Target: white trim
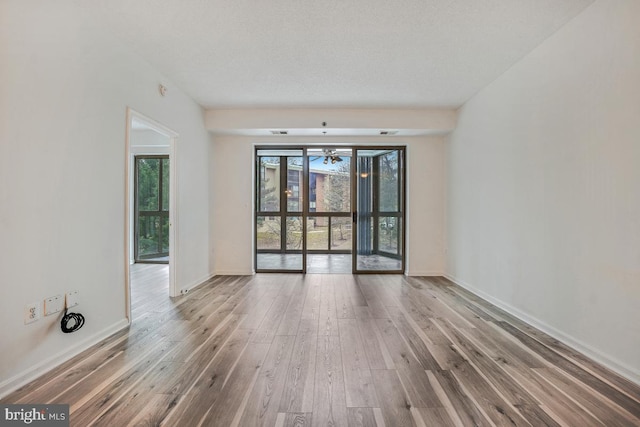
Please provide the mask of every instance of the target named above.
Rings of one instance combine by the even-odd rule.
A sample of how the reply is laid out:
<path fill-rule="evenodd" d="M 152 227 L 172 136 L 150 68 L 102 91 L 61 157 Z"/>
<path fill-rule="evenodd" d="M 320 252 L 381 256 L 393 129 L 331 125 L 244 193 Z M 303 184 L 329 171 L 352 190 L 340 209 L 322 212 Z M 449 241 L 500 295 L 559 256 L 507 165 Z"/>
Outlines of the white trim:
<path fill-rule="evenodd" d="M 148 145 L 150 146 L 136 146 L 130 147 L 130 151 L 132 155 L 159 155 L 157 154 L 165 155 L 169 155 L 171 154 L 169 145 L 164 146 L 158 145 L 152 145 L 154 146 Z"/>
<path fill-rule="evenodd" d="M 0 398 L 2 398 L 26 384 L 32 381 L 51 370 L 112 335 L 117 332 L 128 327 L 130 322 L 126 319 L 121 320 L 97 333 L 68 348 L 63 351 L 44 360 L 24 371 L 19 373 L 8 379 L 0 383 Z"/>
<path fill-rule="evenodd" d="M 132 158 L 134 153 L 139 154 L 131 145 L 131 134 L 132 128 L 131 124 L 133 119 L 143 122 L 151 129 L 169 138 L 170 180 L 169 193 L 170 197 L 169 216 L 169 245 L 170 249 L 169 262 L 169 295 L 174 297 L 179 295 L 177 279 L 178 237 L 177 170 L 177 145 L 179 134 L 149 117 L 127 106 L 126 113 L 126 128 L 125 143 L 126 165 L 125 206 L 125 288 L 126 295 L 125 302 L 125 308 L 128 318 L 131 319 L 130 284 L 130 266 L 132 258 L 131 249 L 132 194 L 131 185 L 133 178 Z M 147 147 L 143 149 L 149 150 L 151 148 Z"/>
<path fill-rule="evenodd" d="M 169 274 L 170 296 L 174 297 L 178 295 L 177 270 L 178 248 L 178 208 L 177 197 L 178 181 L 177 168 L 178 160 L 177 149 L 178 135 L 176 134 L 170 138 L 170 186 L 169 193 L 170 197 L 169 216 L 169 230 L 170 228 L 169 241 L 170 254 L 169 257 Z"/>
<path fill-rule="evenodd" d="M 572 336 L 565 333 L 537 318 L 509 304 L 486 293 L 459 279 L 452 275 L 447 273 L 445 277 L 461 287 L 507 312 L 512 315 L 547 334 L 557 340 L 601 364 L 611 370 L 633 382 L 640 385 L 640 371 L 619 361 L 612 357 Z"/>
<path fill-rule="evenodd" d="M 217 275 L 219 275 L 214 273 L 210 273 L 197 280 L 194 281 L 189 285 L 180 289 L 179 294 L 183 294 L 197 288 Z"/>

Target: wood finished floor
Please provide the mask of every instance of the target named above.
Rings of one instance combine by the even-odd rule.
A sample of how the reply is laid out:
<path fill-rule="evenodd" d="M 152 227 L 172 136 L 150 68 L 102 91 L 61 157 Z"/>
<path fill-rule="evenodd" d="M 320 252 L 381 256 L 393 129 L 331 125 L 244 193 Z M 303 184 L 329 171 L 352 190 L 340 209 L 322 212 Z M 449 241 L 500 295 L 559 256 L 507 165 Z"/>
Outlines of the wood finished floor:
<path fill-rule="evenodd" d="M 174 299 L 167 298 L 166 266 L 149 265 L 134 270 L 133 323 L 129 329 L 116 334 L 3 399 L 3 403 L 68 403 L 71 407 L 71 426 L 167 425 L 172 426 L 439 426 L 640 426 L 640 388 L 535 329 L 523 323 L 442 278 L 410 278 L 402 276 L 302 275 L 267 274 L 252 276 L 223 276 L 214 278 L 186 296 Z"/>

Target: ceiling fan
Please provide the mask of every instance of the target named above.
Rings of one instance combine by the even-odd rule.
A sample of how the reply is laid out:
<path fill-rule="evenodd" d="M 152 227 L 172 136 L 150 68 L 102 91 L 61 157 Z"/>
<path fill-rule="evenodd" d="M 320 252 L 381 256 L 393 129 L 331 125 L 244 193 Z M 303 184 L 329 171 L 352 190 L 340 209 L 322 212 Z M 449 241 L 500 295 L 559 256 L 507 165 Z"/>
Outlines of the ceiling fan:
<path fill-rule="evenodd" d="M 328 164 L 329 160 L 330 160 L 332 164 L 343 161 L 341 157 L 337 155 L 336 150 L 324 149 L 323 150 L 324 159 L 323 164 Z"/>

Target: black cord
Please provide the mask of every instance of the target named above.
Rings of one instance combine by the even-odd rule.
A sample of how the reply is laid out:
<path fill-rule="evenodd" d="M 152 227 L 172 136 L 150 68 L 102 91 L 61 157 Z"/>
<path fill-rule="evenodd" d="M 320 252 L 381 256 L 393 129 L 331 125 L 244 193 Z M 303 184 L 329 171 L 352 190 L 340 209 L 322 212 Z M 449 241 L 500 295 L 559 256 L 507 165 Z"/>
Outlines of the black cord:
<path fill-rule="evenodd" d="M 79 313 L 67 313 L 67 309 L 65 309 L 64 315 L 61 321 L 61 328 L 64 333 L 69 333 L 74 332 L 80 329 L 84 325 L 85 319 L 83 315 Z"/>

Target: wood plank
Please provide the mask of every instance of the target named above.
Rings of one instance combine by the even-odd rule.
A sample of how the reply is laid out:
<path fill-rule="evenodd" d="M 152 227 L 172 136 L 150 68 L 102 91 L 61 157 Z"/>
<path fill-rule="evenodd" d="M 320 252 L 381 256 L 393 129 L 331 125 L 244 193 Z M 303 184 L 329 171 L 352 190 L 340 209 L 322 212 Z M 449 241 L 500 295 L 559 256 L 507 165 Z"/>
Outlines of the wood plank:
<path fill-rule="evenodd" d="M 319 325 L 318 334 L 323 335 L 338 336 L 338 327 L 335 294 L 333 281 L 327 277 L 332 275 L 323 276 L 322 283 L 320 300 Z"/>
<path fill-rule="evenodd" d="M 244 329 L 237 329 L 232 336 L 224 345 L 221 350 L 208 364 L 201 368 L 201 373 L 186 393 L 181 398 L 166 420 L 166 425 L 182 426 L 191 425 L 198 425 L 220 396 L 227 379 L 237 366 L 236 365 L 248 344 L 253 331 Z M 253 369 L 248 371 L 253 373 Z"/>
<path fill-rule="evenodd" d="M 426 426 L 451 427 L 456 427 L 456 425 L 450 417 L 446 410 L 443 408 L 416 408 L 420 415 L 423 421 Z"/>
<path fill-rule="evenodd" d="M 465 328 L 467 327 L 472 328 L 473 324 L 468 321 L 458 313 L 453 310 L 439 299 L 435 293 L 420 291 L 413 289 L 412 288 L 407 297 L 416 303 L 416 305 L 428 309 L 428 317 L 442 319 L 447 319 L 455 325 L 455 326 Z"/>
<path fill-rule="evenodd" d="M 316 360 L 316 369 L 312 425 L 318 426 L 347 425 L 346 403 L 339 338 L 335 336 L 323 335 L 318 335 L 318 342 Z"/>
<path fill-rule="evenodd" d="M 424 294 L 436 301 L 442 317 L 447 318 L 458 327 L 467 327 L 471 328 L 475 327 L 475 322 L 479 319 L 477 315 L 466 310 L 462 310 L 458 309 L 459 303 L 457 298 L 452 298 L 453 293 L 449 292 L 450 286 L 445 286 L 432 279 L 439 279 L 436 277 L 422 277 L 419 281 L 414 277 L 405 276 L 404 280 L 411 284 L 415 290 Z M 415 282 L 424 285 L 421 291 L 413 285 Z"/>
<path fill-rule="evenodd" d="M 382 412 L 386 426 L 400 427 L 409 426 L 417 426 L 411 413 L 411 404 L 397 375 L 396 370 L 374 370 L 372 374 L 376 389 L 380 395 L 385 397 L 380 400 Z"/>
<path fill-rule="evenodd" d="M 450 371 L 433 372 L 433 373 L 446 395 L 464 426 L 480 426 L 478 427 L 492 426 L 483 413 L 469 397 L 456 378 Z"/>
<path fill-rule="evenodd" d="M 377 400 L 370 370 L 365 352 L 364 347 L 356 319 L 338 319 L 342 359 L 345 381 L 346 403 L 347 407 L 367 407 L 372 408 L 378 406 Z"/>
<path fill-rule="evenodd" d="M 286 417 L 285 415 L 282 426 L 285 427 L 307 427 L 312 425 L 312 413 L 286 413 Z"/>
<path fill-rule="evenodd" d="M 399 298 L 400 305 L 411 317 L 421 328 L 427 328 L 431 326 L 431 319 L 437 317 L 435 313 L 430 310 L 428 305 L 419 304 L 415 299 L 408 297 Z"/>
<path fill-rule="evenodd" d="M 489 381 L 494 388 L 498 390 L 502 398 L 512 405 L 536 405 L 540 403 L 515 381 L 503 371 L 500 364 L 495 362 L 489 355 L 484 353 L 482 348 L 476 346 L 448 321 L 436 320 L 437 324 L 441 327 L 443 331 L 461 350 L 468 361 L 474 365 L 475 370 L 481 372 L 483 377 Z"/>
<path fill-rule="evenodd" d="M 288 371 L 284 389 L 280 403 L 279 412 L 296 412 L 307 413 L 313 411 L 313 401 L 315 386 L 316 357 L 317 351 L 317 333 L 318 325 L 317 320 L 311 319 L 302 319 L 294 345 Z"/>
<path fill-rule="evenodd" d="M 207 413 L 202 419 L 202 425 L 217 425 L 230 426 L 236 417 L 243 402 L 245 402 L 245 395 L 251 392 L 251 388 L 255 385 L 261 367 L 271 344 L 259 343 L 254 343 L 250 342 L 241 356 L 233 370 L 228 374 L 220 389 L 220 393 L 217 397 Z M 184 426 L 189 424 L 180 424 Z"/>
<path fill-rule="evenodd" d="M 337 315 L 337 319 L 355 319 L 355 313 L 347 287 L 348 279 L 343 275 L 331 275 L 335 296 Z"/>
<path fill-rule="evenodd" d="M 379 275 L 372 275 L 370 282 L 377 298 L 380 301 L 384 307 L 395 307 L 399 306 L 398 297 L 404 296 L 400 289 L 401 285 L 396 287 L 396 292 L 393 292 L 394 285 L 393 281 L 394 277 L 387 277 L 386 283 L 382 283 Z"/>
<path fill-rule="evenodd" d="M 251 329 L 255 330 L 259 328 L 266 315 L 271 307 L 276 301 L 279 290 L 277 289 L 270 289 L 258 299 L 256 298 L 252 305 L 247 307 L 247 315 L 240 327 L 244 329 Z M 236 312 L 240 312 L 238 309 Z"/>
<path fill-rule="evenodd" d="M 468 338 L 484 345 L 488 350 L 493 358 L 496 360 L 500 358 L 508 358 L 520 361 L 527 367 L 532 368 L 550 367 L 549 363 L 547 362 L 530 349 L 514 341 L 513 337 L 508 337 L 506 333 L 500 328 L 494 325 L 493 323 L 489 324 L 482 322 L 484 324 L 478 324 L 477 328 L 461 330 L 460 332 Z"/>
<path fill-rule="evenodd" d="M 402 309 L 398 307 L 387 307 L 388 311 L 392 319 L 394 324 L 422 366 L 423 370 L 436 370 L 440 369 L 438 363 L 430 351 L 427 343 L 428 339 L 422 330 L 418 327 L 416 323 L 406 316 Z"/>
<path fill-rule="evenodd" d="M 429 352 L 431 353 L 441 369 L 444 370 L 450 370 L 454 368 L 457 364 L 463 362 L 465 359 L 456 346 L 452 344 L 447 345 L 428 345 Z"/>
<path fill-rule="evenodd" d="M 295 276 L 294 286 L 291 298 L 282 319 L 277 332 L 277 335 L 296 335 L 297 333 L 301 318 L 305 300 L 309 289 L 309 287 L 305 285 L 305 281 L 298 276 Z"/>
<path fill-rule="evenodd" d="M 305 285 L 309 288 L 304 303 L 301 318 L 304 319 L 314 319 L 318 320 L 320 316 L 320 304 L 322 284 L 322 275 L 308 275 L 305 279 Z"/>
<path fill-rule="evenodd" d="M 347 423 L 349 427 L 377 427 L 376 421 L 373 408 L 348 407 L 347 410 Z"/>
<path fill-rule="evenodd" d="M 620 376 L 604 366 L 597 363 L 558 340 L 519 320 L 516 326 L 548 347 L 552 349 L 581 368 L 605 382 L 611 385 L 634 400 L 640 402 L 640 384 L 636 384 L 627 379 Z"/>
<path fill-rule="evenodd" d="M 385 344 L 376 322 L 370 317 L 358 317 L 357 322 L 360 333 L 363 341 L 363 345 L 370 369 L 395 369 L 394 363 Z"/>
<path fill-rule="evenodd" d="M 84 375 L 88 375 L 114 356 L 119 353 L 120 349 L 114 349 L 114 346 L 120 344 L 128 339 L 129 328 L 120 331 L 112 335 L 106 339 L 94 345 L 77 356 L 61 364 L 55 369 L 49 371 L 41 376 L 37 380 L 26 384 L 20 387 L 10 394 L 13 403 L 33 401 L 43 402 L 47 400 L 29 399 L 30 394 L 48 386 L 51 388 L 66 388 L 64 385 L 60 386 L 60 382 L 64 379 L 70 385 L 81 379 Z M 0 399 L 0 402 L 5 403 L 6 399 Z M 50 389 L 45 393 L 50 394 Z"/>
<path fill-rule="evenodd" d="M 389 318 L 388 314 L 384 305 L 377 295 L 372 285 L 368 283 L 365 277 L 359 276 L 356 279 L 359 285 L 360 290 L 364 296 L 373 318 Z"/>
<path fill-rule="evenodd" d="M 473 401 L 482 409 L 496 426 L 510 426 L 522 424 L 526 421 L 509 405 L 469 363 L 465 361 L 457 365 L 453 371 L 455 377 L 464 387 L 468 392 Z"/>
<path fill-rule="evenodd" d="M 172 377 L 172 381 L 164 388 L 160 388 L 156 392 L 160 393 L 175 394 L 185 394 L 201 375 L 203 367 L 208 365 L 218 354 L 237 329 L 238 325 L 241 321 L 242 317 L 234 315 L 218 329 L 213 331 L 209 339 L 201 346 L 191 353 L 185 355 L 188 351 L 189 347 L 179 346 L 175 348 L 176 352 L 172 349 L 163 360 L 172 361 L 180 361 L 184 362 L 177 374 Z"/>
<path fill-rule="evenodd" d="M 93 355 L 89 355 L 83 360 L 75 368 L 71 365 L 65 366 L 59 375 L 47 375 L 40 380 L 45 384 L 39 387 L 34 387 L 38 382 L 33 382 L 18 390 L 12 398 L 14 403 L 26 403 L 49 402 L 54 400 L 61 392 L 70 388 L 77 383 L 90 376 L 97 371 L 101 370 L 115 358 L 123 353 L 123 346 L 119 345 L 114 348 L 110 348 L 97 352 Z M 48 384 L 55 385 L 55 387 L 47 386 Z"/>
<path fill-rule="evenodd" d="M 345 275 L 344 278 L 345 282 L 345 286 L 353 307 L 360 307 L 367 306 L 366 300 L 356 280 L 357 276 L 351 275 Z"/>
<path fill-rule="evenodd" d="M 177 403 L 179 397 L 174 395 L 160 394 L 153 394 L 146 402 L 145 408 L 141 411 L 126 424 L 136 427 L 160 426 L 169 413 L 170 413 Z"/>
<path fill-rule="evenodd" d="M 257 380 L 249 397 L 247 404 L 240 420 L 240 425 L 245 426 L 271 426 L 275 423 L 278 413 L 279 405 L 287 377 L 287 371 L 290 361 L 295 338 L 294 336 L 276 336 L 272 343 L 268 353 L 260 371 Z"/>
<path fill-rule="evenodd" d="M 156 394 L 155 391 L 165 387 L 172 379 L 179 370 L 181 363 L 177 362 L 162 362 L 153 368 L 125 395 L 108 408 L 94 421 L 96 425 L 125 425 L 144 411 L 148 404 L 147 396 Z M 73 423 L 79 425 L 85 421 L 81 418 L 78 413 L 74 413 L 73 418 Z M 177 396 L 172 398 L 164 400 L 169 402 L 166 410 L 177 402 Z"/>
<path fill-rule="evenodd" d="M 640 419 L 640 401 L 630 397 L 628 394 L 622 392 L 598 378 L 590 374 L 586 371 L 547 347 L 543 344 L 516 328 L 505 322 L 499 322 L 500 326 L 537 353 L 557 367 L 582 382 L 620 406 L 627 409 L 633 416 Z"/>
<path fill-rule="evenodd" d="M 601 425 L 601 422 L 570 399 L 560 391 L 531 370 L 528 365 L 531 364 L 525 359 L 519 358 L 502 351 L 505 348 L 497 347 L 488 337 L 484 336 L 482 340 L 479 339 L 474 341 L 477 346 L 483 346 L 495 361 L 500 364 L 504 371 L 516 381 L 553 413 L 570 426 L 589 425 Z M 462 333 L 469 334 L 470 330 L 466 330 Z"/>
<path fill-rule="evenodd" d="M 128 394 L 131 389 L 136 386 L 139 381 L 160 363 L 163 354 L 166 349 L 166 343 L 161 343 L 152 351 L 147 353 L 130 365 L 125 365 L 115 372 L 106 370 L 98 375 L 91 376 L 91 381 L 82 381 L 55 399 L 61 402 L 70 402 L 70 416 L 77 425 L 87 425 L 104 411 L 112 406 L 120 397 Z"/>
<path fill-rule="evenodd" d="M 274 302 L 270 308 L 252 339 L 252 342 L 261 343 L 271 343 L 275 336 L 290 300 L 290 296 L 286 295 L 281 295 L 276 297 Z"/>
<path fill-rule="evenodd" d="M 561 426 L 552 416 L 545 412 L 542 406 L 534 405 L 519 404 L 515 406 L 518 411 L 531 425 L 536 426 L 540 426 L 559 427 Z"/>
<path fill-rule="evenodd" d="M 559 368 L 537 368 L 533 371 L 565 393 L 570 395 L 574 400 L 597 418 L 605 425 L 619 425 L 623 426 L 628 425 L 640 425 L 639 420 L 628 410 L 623 409 L 610 400 L 610 396 L 603 397 L 599 392 L 580 382 L 573 379 L 562 373 Z"/>
<path fill-rule="evenodd" d="M 391 356 L 403 387 L 407 390 L 407 394 L 412 405 L 418 407 L 440 407 L 442 406 L 437 397 L 420 362 L 416 359 L 401 337 L 399 333 L 390 319 L 377 319 L 376 321 L 381 332 L 387 348 Z"/>

